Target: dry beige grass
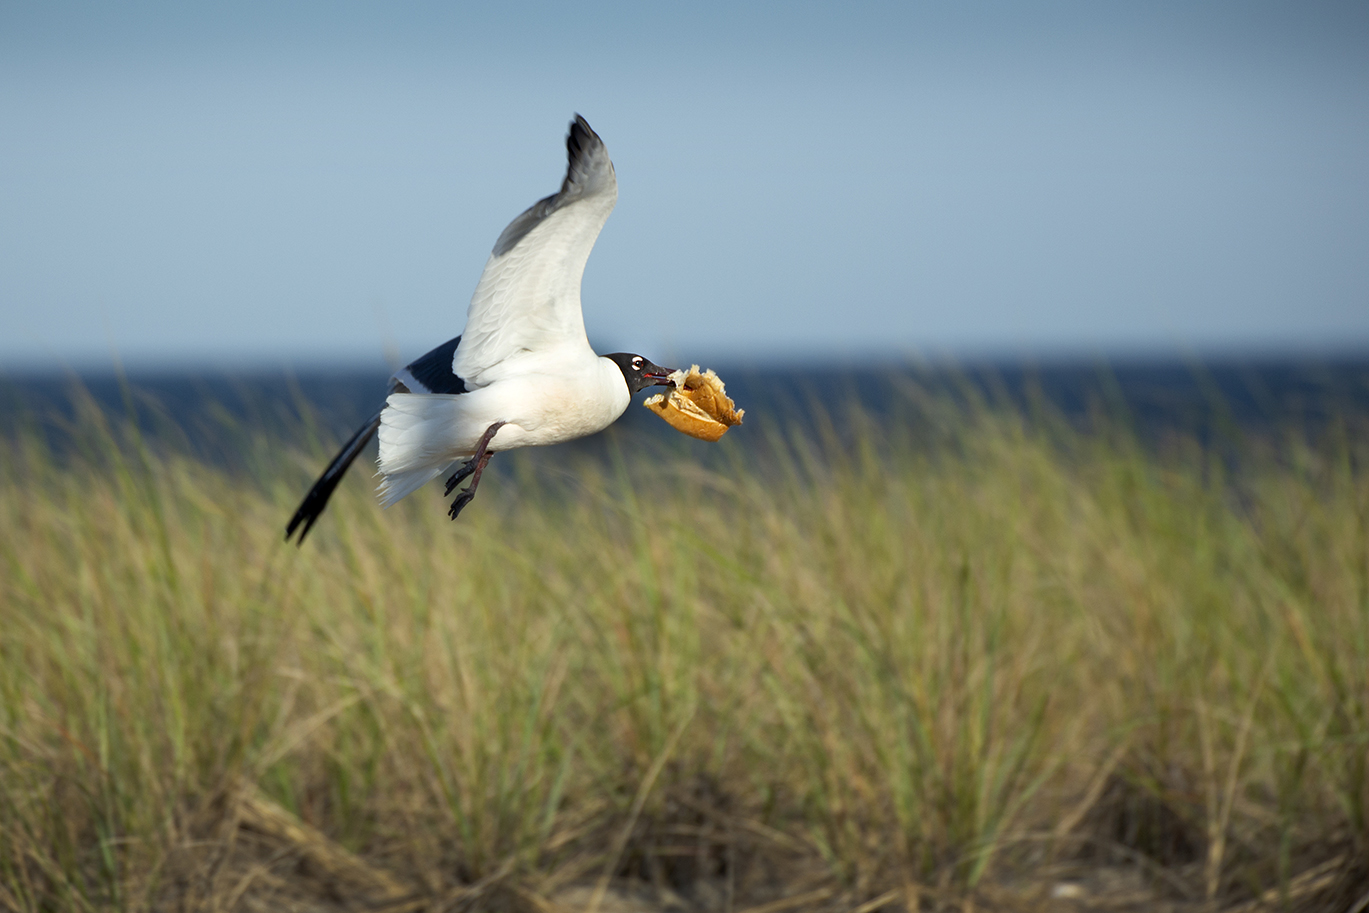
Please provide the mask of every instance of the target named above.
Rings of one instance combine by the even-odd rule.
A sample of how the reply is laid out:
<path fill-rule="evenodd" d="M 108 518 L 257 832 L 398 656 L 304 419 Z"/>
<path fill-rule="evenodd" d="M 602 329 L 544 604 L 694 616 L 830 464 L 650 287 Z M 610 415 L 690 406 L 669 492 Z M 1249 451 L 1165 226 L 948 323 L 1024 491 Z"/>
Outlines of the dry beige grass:
<path fill-rule="evenodd" d="M 653 906 L 741 910 L 952 908 L 1080 909 L 1112 897 L 1115 908 L 1350 908 L 1369 871 L 1369 435 L 1336 427 L 1322 439 L 1245 449 L 1239 469 L 1188 442 L 1146 451 L 1113 426 L 1085 432 L 930 400 L 912 425 L 773 441 L 764 460 L 721 444 L 736 459 L 719 470 L 676 460 L 576 466 L 568 484 L 543 484 L 524 460 L 517 483 L 483 487 L 480 505 L 451 525 L 430 491 L 381 513 L 361 477 L 350 479 L 303 550 L 284 546 L 280 530 L 316 459 L 274 465 L 260 450 L 250 480 L 177 457 L 151 457 L 115 429 L 60 466 L 32 440 L 5 444 L 0 521 L 0 909 L 128 909 L 629 909 L 644 890 Z"/>

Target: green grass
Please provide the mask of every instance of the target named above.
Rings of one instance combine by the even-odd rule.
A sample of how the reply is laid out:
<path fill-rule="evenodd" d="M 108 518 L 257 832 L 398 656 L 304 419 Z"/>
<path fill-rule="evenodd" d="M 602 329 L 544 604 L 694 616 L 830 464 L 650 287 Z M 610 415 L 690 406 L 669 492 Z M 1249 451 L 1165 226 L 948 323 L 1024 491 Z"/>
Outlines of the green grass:
<path fill-rule="evenodd" d="M 934 397 L 921 402 L 916 421 L 885 428 L 856 415 L 845 432 L 802 433 L 745 449 L 736 430 L 705 466 L 660 450 L 569 466 L 508 455 L 514 478 L 492 478 L 455 525 L 431 488 L 382 513 L 362 471 L 346 482 L 303 550 L 284 545 L 281 529 L 320 461 L 247 441 L 248 477 L 150 451 L 120 428 L 92 432 L 85 452 L 58 461 L 29 436 L 4 444 L 0 518 L 0 910 L 227 908 L 296 877 L 346 884 L 327 859 L 355 859 L 361 895 L 381 881 L 434 905 L 533 905 L 570 882 L 600 886 L 610 873 L 673 883 L 724 880 L 737 907 L 816 886 L 814 897 L 854 906 L 883 892 L 912 908 L 923 889 L 962 899 L 1064 862 L 1140 865 L 1178 898 L 1227 903 L 1297 886 L 1299 873 L 1330 858 L 1364 876 L 1369 817 L 1369 433 L 1342 421 L 1317 438 L 1244 443 L 1238 465 L 1183 438 L 1145 448 L 1111 420 L 1087 430 Z M 287 839 L 251 817 L 277 807 L 306 834 Z M 307 837 L 334 845 L 333 856 L 289 843 Z"/>

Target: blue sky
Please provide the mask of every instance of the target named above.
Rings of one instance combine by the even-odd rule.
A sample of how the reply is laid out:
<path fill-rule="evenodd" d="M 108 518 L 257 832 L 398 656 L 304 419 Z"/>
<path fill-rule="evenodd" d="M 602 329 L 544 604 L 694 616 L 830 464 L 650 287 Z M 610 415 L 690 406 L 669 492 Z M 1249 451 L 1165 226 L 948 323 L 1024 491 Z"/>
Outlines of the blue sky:
<path fill-rule="evenodd" d="M 1369 3 L 694 3 L 676 6 L 635 3 L 36 3 L 0 1 L 0 370 L 109 365 L 112 355 L 139 366 L 360 365 L 413 357 L 461 330 L 470 293 L 494 239 L 515 214 L 559 185 L 566 121 L 579 110 L 605 138 L 618 170 L 621 197 L 587 268 L 583 295 L 590 338 L 604 350 L 631 349 L 661 360 L 1117 355 L 1187 352 L 1369 352 Z"/>

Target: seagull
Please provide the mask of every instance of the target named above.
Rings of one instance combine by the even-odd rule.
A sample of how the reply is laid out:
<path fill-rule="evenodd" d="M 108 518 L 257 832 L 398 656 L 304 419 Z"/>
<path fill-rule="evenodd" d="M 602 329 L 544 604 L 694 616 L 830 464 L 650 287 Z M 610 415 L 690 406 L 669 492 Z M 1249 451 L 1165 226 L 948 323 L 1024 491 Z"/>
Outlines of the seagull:
<path fill-rule="evenodd" d="M 601 431 L 621 416 L 636 393 L 652 385 L 669 385 L 672 372 L 635 353 L 595 354 L 584 329 L 580 293 L 583 271 L 596 239 L 617 201 L 615 170 L 603 141 L 577 113 L 567 135 L 568 168 L 559 192 L 538 201 L 513 220 L 498 237 L 471 299 L 464 331 L 393 374 L 385 403 L 344 445 L 312 487 L 286 527 L 286 542 L 298 531 L 301 545 L 350 465 L 374 435 L 379 437 L 379 500 L 385 508 L 412 493 L 457 463 L 461 464 L 447 480 L 444 498 L 469 477 L 469 485 L 458 493 L 447 512 L 453 521 L 473 499 L 482 474 L 494 453 L 516 448 L 561 443 Z"/>

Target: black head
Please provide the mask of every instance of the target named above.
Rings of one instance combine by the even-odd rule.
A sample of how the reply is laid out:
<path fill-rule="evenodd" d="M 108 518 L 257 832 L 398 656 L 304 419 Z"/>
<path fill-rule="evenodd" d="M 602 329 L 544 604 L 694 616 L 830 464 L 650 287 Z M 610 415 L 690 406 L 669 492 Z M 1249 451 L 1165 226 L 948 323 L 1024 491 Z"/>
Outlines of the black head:
<path fill-rule="evenodd" d="M 616 363 L 622 372 L 630 393 L 634 395 L 648 386 L 670 384 L 669 375 L 673 373 L 673 369 L 664 368 L 653 363 L 642 356 L 631 353 L 615 353 L 604 356 Z"/>

